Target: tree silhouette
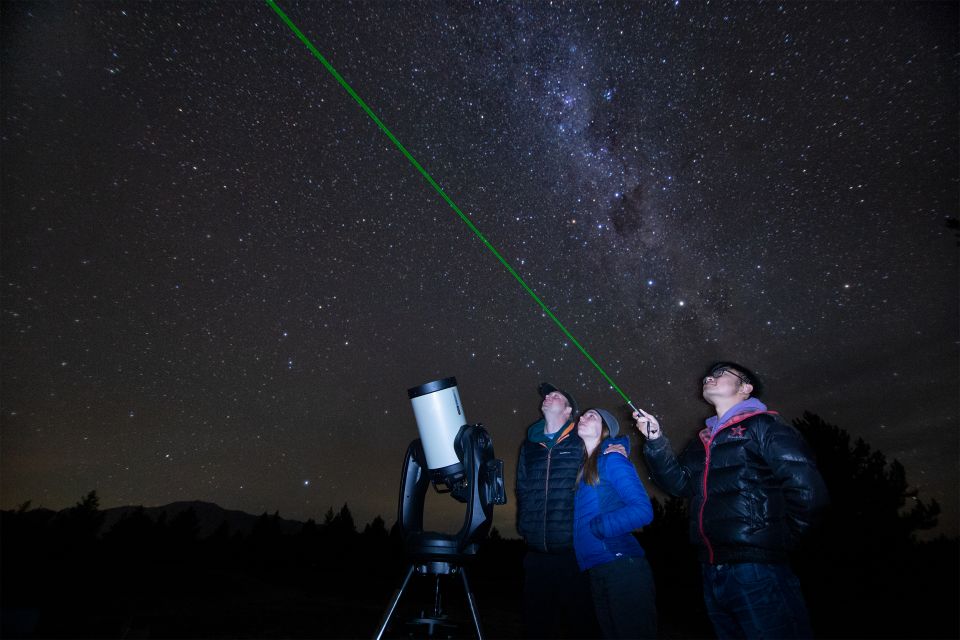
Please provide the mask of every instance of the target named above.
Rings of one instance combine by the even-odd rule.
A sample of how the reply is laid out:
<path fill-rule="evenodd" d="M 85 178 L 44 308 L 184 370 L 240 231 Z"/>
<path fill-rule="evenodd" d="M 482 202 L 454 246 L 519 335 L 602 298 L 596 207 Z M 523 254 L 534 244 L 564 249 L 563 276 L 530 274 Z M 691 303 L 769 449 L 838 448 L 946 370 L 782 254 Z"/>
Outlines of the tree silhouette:
<path fill-rule="evenodd" d="M 807 411 L 795 423 L 812 448 L 832 499 L 820 526 L 801 542 L 796 564 L 809 603 L 814 625 L 824 635 L 851 637 L 956 637 L 957 627 L 955 616 L 915 616 L 918 611 L 936 611 L 930 603 L 950 597 L 954 611 L 957 596 L 956 563 L 938 566 L 926 561 L 932 547 L 917 540 L 916 532 L 935 527 L 940 509 L 935 499 L 925 503 L 909 485 L 904 467 L 896 460 L 889 462 L 881 452 L 875 451 L 861 438 L 851 442 L 851 436 L 844 430 Z M 957 540 L 936 546 L 946 562 L 956 556 Z"/>
<path fill-rule="evenodd" d="M 77 503 L 74 507 L 63 512 L 60 522 L 64 534 L 78 547 L 92 544 L 97 538 L 103 523 L 105 515 L 99 510 L 99 499 L 96 491 L 92 490 Z"/>
<path fill-rule="evenodd" d="M 369 523 L 364 527 L 363 535 L 370 543 L 375 544 L 386 541 L 389 535 L 385 525 L 383 518 L 378 515 Z"/>
<path fill-rule="evenodd" d="M 314 519 L 311 518 L 306 521 L 301 529 L 300 535 L 306 538 L 313 539 L 316 537 L 319 531 L 319 528 Z"/>
<path fill-rule="evenodd" d="M 352 536 L 357 533 L 354 519 L 347 504 L 345 502 L 338 514 L 330 520 L 329 527 L 330 531 L 336 538 Z"/>
<path fill-rule="evenodd" d="M 259 517 L 252 530 L 250 539 L 258 544 L 263 544 L 275 542 L 282 537 L 282 533 L 279 522 L 280 520 L 279 512 L 275 511 L 271 516 L 265 512 Z"/>
<path fill-rule="evenodd" d="M 157 549 L 159 542 L 156 523 L 146 514 L 145 509 L 141 506 L 123 516 L 103 537 L 104 541 L 111 550 L 112 554 L 123 560 L 133 560 L 142 554 L 144 549 Z"/>
<path fill-rule="evenodd" d="M 869 538 L 875 543 L 900 546 L 916 542 L 916 531 L 931 529 L 936 526 L 940 508 L 935 500 L 926 503 L 919 499 L 917 490 L 909 487 L 903 465 L 895 460 L 889 463 L 881 452 L 875 451 L 860 437 L 851 445 L 851 437 L 845 430 L 824 421 L 816 415 L 806 411 L 794 424 L 813 448 L 822 474 L 831 494 L 831 501 L 826 524 L 832 535 L 859 538 L 869 533 Z"/>

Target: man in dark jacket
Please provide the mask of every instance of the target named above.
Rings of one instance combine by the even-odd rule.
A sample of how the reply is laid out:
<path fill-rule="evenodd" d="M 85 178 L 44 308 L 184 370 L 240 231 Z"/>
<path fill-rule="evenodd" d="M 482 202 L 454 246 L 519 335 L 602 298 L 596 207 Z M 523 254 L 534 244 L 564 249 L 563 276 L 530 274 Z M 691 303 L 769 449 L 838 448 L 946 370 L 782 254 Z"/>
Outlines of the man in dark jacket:
<path fill-rule="evenodd" d="M 706 608 L 719 638 L 801 638 L 813 635 L 798 580 L 788 565 L 788 553 L 827 503 L 827 491 L 803 436 L 757 399 L 762 387 L 759 378 L 747 368 L 732 362 L 713 363 L 702 380 L 702 396 L 715 410 L 716 415 L 706 420 L 706 426 L 677 458 L 655 417 L 643 411 L 634 414 L 639 431 L 647 438 L 643 451 L 654 482 L 669 494 L 690 498 L 690 540 L 699 548 Z"/>
<path fill-rule="evenodd" d="M 528 428 L 527 437 L 520 448 L 516 484 L 517 508 L 517 529 L 526 542 L 528 550 L 524 560 L 524 617 L 527 636 L 533 638 L 579 638 L 598 637 L 599 631 L 593 611 L 588 581 L 578 567 L 573 546 L 574 492 L 578 471 L 583 459 L 583 443 L 576 431 L 577 404 L 572 395 L 543 382 L 539 387 L 543 417 Z"/>

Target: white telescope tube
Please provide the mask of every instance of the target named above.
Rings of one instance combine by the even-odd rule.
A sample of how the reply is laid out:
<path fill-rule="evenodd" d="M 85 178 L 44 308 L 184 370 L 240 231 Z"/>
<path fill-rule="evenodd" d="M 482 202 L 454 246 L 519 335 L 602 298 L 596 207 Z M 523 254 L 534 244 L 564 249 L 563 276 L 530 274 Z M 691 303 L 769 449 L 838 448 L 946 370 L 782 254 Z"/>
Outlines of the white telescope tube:
<path fill-rule="evenodd" d="M 460 464 L 454 446 L 455 439 L 460 429 L 467 421 L 460 400 L 455 378 L 451 377 L 426 383 L 408 390 L 428 467 L 431 471 L 435 471 Z"/>

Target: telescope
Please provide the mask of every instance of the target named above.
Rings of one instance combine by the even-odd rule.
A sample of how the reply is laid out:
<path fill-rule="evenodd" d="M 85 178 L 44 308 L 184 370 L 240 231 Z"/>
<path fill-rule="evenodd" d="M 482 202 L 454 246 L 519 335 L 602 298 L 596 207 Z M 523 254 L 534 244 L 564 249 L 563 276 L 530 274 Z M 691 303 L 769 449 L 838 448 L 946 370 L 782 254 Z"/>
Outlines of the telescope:
<path fill-rule="evenodd" d="M 434 605 L 430 615 L 425 614 L 409 623 L 425 627 L 430 637 L 436 629 L 449 625 L 441 607 L 440 576 L 459 573 L 462 579 L 476 637 L 482 640 L 482 632 L 474 596 L 468 582 L 464 563 L 477 553 L 492 524 L 493 506 L 506 504 L 503 474 L 503 461 L 495 458 L 492 440 L 482 424 L 467 424 L 455 377 L 434 380 L 407 390 L 421 438 L 411 441 L 405 457 L 401 477 L 398 510 L 399 528 L 410 563 L 401 587 L 395 592 L 376 636 L 379 640 L 386 630 L 399 602 L 413 575 L 434 576 Z M 446 494 L 466 505 L 463 524 L 457 533 L 423 531 L 425 499 L 431 484 L 437 493 Z"/>

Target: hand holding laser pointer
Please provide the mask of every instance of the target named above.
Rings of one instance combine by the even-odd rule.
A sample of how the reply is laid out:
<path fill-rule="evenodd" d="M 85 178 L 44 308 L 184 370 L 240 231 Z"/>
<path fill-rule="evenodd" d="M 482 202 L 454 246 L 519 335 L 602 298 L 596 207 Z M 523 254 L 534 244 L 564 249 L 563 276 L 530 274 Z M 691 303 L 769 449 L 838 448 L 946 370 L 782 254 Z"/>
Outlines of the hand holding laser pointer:
<path fill-rule="evenodd" d="M 632 416 L 636 422 L 637 429 L 649 440 L 654 440 L 662 436 L 662 431 L 659 422 L 654 416 L 642 410 L 635 407 L 631 404 L 630 406 L 635 409 Z"/>

